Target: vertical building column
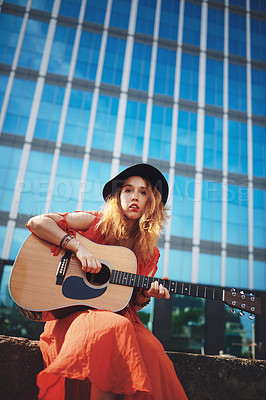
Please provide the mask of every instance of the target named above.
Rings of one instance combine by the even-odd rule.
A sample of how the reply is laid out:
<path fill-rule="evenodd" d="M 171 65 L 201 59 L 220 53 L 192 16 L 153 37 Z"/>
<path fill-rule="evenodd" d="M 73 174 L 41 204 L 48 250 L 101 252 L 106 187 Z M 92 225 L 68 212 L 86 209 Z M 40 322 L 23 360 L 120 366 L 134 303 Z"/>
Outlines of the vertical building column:
<path fill-rule="evenodd" d="M 51 204 L 55 181 L 58 164 L 61 150 L 65 124 L 68 108 L 71 92 L 74 73 L 75 69 L 82 28 L 87 0 L 82 0 L 75 37 L 71 58 L 67 81 L 62 108 L 59 125 L 57 136 L 56 145 L 54 153 L 47 196 L 46 198 L 45 213 L 50 211 Z"/>
<path fill-rule="evenodd" d="M 147 162 L 148 160 L 150 133 L 152 115 L 153 101 L 154 89 L 155 79 L 156 65 L 158 44 L 159 30 L 160 17 L 161 11 L 161 0 L 157 0 L 156 7 L 154 28 L 152 49 L 150 69 L 149 77 L 148 96 L 146 112 L 145 124 L 144 133 L 144 139 L 142 159 L 143 162 Z"/>
<path fill-rule="evenodd" d="M 79 193 L 77 208 L 78 210 L 82 209 L 83 202 L 89 164 L 90 154 L 92 141 L 97 109 L 98 103 L 103 69 L 108 35 L 112 5 L 112 0 L 108 0 L 106 10 L 103 30 L 100 49 L 95 81 L 91 107 L 90 117 L 87 134 L 87 138 L 85 148 L 85 152 L 83 161 L 81 179 Z"/>
<path fill-rule="evenodd" d="M 251 66 L 251 43 L 250 20 L 250 0 L 246 0 L 246 55 L 247 63 L 246 67 L 247 73 L 247 113 L 247 142 L 248 164 L 248 241 L 249 263 L 249 289 L 253 289 L 253 285 L 254 281 L 253 276 L 254 246 L 253 232 L 254 218 L 253 211 L 254 207 L 253 194 L 253 143 L 252 120 L 252 99 Z"/>
<path fill-rule="evenodd" d="M 179 106 L 180 85 L 181 67 L 182 50 L 183 36 L 184 12 L 184 0 L 180 0 L 180 4 L 178 26 L 177 49 L 176 54 L 175 77 L 174 89 L 173 110 L 172 124 L 171 135 L 171 149 L 170 158 L 169 177 L 168 181 L 169 187 L 169 191 L 168 208 L 172 211 L 173 203 L 174 192 L 175 174 L 175 169 L 176 155 L 178 122 Z M 170 210 L 170 213 L 166 228 L 165 235 L 164 252 L 163 273 L 164 277 L 168 275 L 169 255 L 170 248 L 171 228 L 172 215 Z"/>
<path fill-rule="evenodd" d="M 229 52 L 228 48 L 229 42 L 229 15 L 228 0 L 225 0 L 224 17 L 224 48 L 223 81 L 223 150 L 222 193 L 222 215 L 221 238 L 221 286 L 225 286 L 226 282 L 226 267 L 227 245 L 227 230 L 228 190 L 228 86 L 229 78 L 228 74 L 229 68 Z"/>
<path fill-rule="evenodd" d="M 191 281 L 194 283 L 198 282 L 199 257 L 200 249 L 200 240 L 201 218 L 202 194 L 203 166 L 204 140 L 205 112 L 205 93 L 206 71 L 206 54 L 207 32 L 207 20 L 208 6 L 206 1 L 202 1 L 201 22 L 200 50 L 199 71 L 198 101 L 197 124 L 197 132 L 196 155 L 196 163 L 195 167 L 196 171 L 195 176 L 194 208 L 193 225 L 192 254 L 192 260 Z"/>
<path fill-rule="evenodd" d="M 49 26 L 44 50 L 40 68 L 40 73 L 36 85 L 26 133 L 19 167 L 12 201 L 9 214 L 9 219 L 7 225 L 7 235 L 6 233 L 2 254 L 2 258 L 8 258 L 9 256 L 19 207 L 21 195 L 23 187 L 29 157 L 35 128 L 40 104 L 49 58 L 56 24 L 56 20 L 59 10 L 60 4 L 60 0 L 56 0 L 53 7 L 51 20 Z M 16 67 L 17 67 L 18 60 L 23 40 L 25 34 L 26 24 L 22 32 L 22 40 L 20 37 L 19 49 L 17 49 L 14 62 Z M 26 9 L 26 13 L 29 13 L 31 1 L 29 1 Z M 15 69 L 11 71 L 15 74 Z M 12 82 L 13 83 L 14 76 L 13 75 Z"/>
<path fill-rule="evenodd" d="M 112 162 L 111 171 L 111 177 L 118 173 L 120 161 L 122 142 L 126 111 L 128 94 L 128 90 L 129 84 L 133 50 L 134 42 L 134 38 L 136 22 L 138 6 L 138 0 L 132 0 L 130 14 L 128 30 L 123 69 L 121 87 L 118 110 L 116 126 L 114 146 Z"/>

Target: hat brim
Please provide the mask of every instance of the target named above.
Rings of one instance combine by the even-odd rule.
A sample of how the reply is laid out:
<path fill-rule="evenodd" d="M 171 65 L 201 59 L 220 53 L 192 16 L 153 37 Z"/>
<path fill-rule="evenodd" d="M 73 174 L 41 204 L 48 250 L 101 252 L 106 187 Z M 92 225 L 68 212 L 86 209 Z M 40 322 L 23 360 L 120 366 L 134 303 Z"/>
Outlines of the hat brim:
<path fill-rule="evenodd" d="M 139 176 L 145 179 L 151 183 L 161 194 L 161 200 L 163 204 L 166 204 L 168 196 L 168 190 L 169 192 L 168 184 L 165 178 L 161 172 L 155 167 L 149 164 L 141 163 L 143 164 L 136 164 L 132 166 L 127 168 L 117 175 L 112 179 L 106 183 L 103 189 L 103 197 L 106 202 L 108 197 L 113 195 L 117 192 L 118 188 L 122 186 L 124 181 L 128 178 L 132 176 Z"/>

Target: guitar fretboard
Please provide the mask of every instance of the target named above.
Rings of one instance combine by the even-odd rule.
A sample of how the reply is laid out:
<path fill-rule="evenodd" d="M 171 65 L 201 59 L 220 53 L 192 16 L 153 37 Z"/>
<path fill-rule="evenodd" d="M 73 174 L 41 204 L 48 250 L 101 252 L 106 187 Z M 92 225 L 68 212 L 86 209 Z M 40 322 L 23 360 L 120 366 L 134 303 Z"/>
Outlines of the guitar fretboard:
<path fill-rule="evenodd" d="M 170 294 L 178 294 L 196 297 L 214 300 L 223 300 L 223 290 L 218 288 L 213 287 L 181 282 L 161 279 L 120 271 L 112 270 L 110 279 L 110 283 L 127 286 L 141 288 L 145 289 L 149 289 L 152 283 L 152 282 L 156 281 L 160 284 L 167 288 Z"/>

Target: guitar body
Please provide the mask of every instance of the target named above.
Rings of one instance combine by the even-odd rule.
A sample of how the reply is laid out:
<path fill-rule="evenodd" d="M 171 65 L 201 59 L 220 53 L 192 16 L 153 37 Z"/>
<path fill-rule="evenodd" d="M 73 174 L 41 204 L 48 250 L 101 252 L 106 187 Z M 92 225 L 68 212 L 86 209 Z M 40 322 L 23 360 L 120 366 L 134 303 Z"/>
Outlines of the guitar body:
<path fill-rule="evenodd" d="M 24 243 L 15 261 L 10 279 L 10 289 L 11 297 L 25 315 L 29 318 L 37 320 L 47 320 L 61 317 L 80 308 L 89 307 L 117 312 L 123 310 L 131 298 L 133 287 L 110 284 L 109 280 L 111 270 L 116 269 L 136 274 L 137 263 L 134 253 L 126 247 L 101 245 L 94 243 L 77 233 L 77 237 L 84 246 L 99 259 L 103 267 L 99 274 L 88 274 L 82 271 L 80 262 L 73 253 L 68 252 L 70 257 L 64 278 L 61 283 L 57 283 L 57 273 L 61 259 L 65 256 L 66 251 L 61 248 L 58 255 L 54 257 L 50 250 L 53 245 L 41 239 L 32 233 Z M 97 281 L 98 275 L 102 280 Z M 96 276 L 96 282 L 92 281 Z"/>

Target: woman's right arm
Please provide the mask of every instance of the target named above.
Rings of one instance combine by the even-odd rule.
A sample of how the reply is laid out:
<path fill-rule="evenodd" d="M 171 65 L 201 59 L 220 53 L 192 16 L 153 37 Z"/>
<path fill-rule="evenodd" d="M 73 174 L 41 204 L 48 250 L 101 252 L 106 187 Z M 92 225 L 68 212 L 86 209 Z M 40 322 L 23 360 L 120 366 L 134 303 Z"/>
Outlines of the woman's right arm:
<path fill-rule="evenodd" d="M 40 238 L 60 246 L 62 238 L 67 234 L 58 224 L 63 215 L 58 213 L 50 213 L 48 214 L 44 214 L 33 217 L 28 221 L 27 226 L 30 230 Z M 95 273 L 99 272 L 101 265 L 99 261 L 88 251 L 86 247 L 78 243 L 77 239 L 74 238 L 67 242 L 65 248 L 75 253 L 77 258 L 80 260 L 83 270 L 87 272 Z M 92 213 L 80 212 L 78 213 L 70 213 L 65 216 L 67 222 L 70 228 L 77 230 L 86 230 L 89 228 L 95 217 Z"/>

